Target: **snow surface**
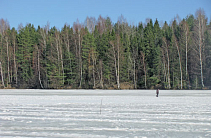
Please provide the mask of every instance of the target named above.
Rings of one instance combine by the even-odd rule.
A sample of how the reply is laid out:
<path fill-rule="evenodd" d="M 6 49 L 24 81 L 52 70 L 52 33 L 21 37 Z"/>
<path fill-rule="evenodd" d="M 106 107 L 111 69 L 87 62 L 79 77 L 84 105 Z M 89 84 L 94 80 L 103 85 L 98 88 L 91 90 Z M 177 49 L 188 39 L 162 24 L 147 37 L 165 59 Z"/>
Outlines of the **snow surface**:
<path fill-rule="evenodd" d="M 188 138 L 199 137 L 211 137 L 211 91 L 185 91 L 161 90 L 158 98 L 156 94 L 155 90 L 0 90 L 0 137 L 9 138 L 7 137 L 24 138 L 32 137 L 69 138 L 127 138 L 141 138 L 156 137 L 160 138 L 173 137 L 184 137 Z"/>

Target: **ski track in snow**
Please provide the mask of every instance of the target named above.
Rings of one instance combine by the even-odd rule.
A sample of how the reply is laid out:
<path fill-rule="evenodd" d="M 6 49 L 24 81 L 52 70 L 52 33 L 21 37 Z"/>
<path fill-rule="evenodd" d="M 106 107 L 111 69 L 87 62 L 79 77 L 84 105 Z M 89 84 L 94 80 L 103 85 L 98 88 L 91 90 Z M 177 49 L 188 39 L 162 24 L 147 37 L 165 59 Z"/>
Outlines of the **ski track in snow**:
<path fill-rule="evenodd" d="M 155 97 L 155 90 L 100 90 L 0 90 L 0 137 L 8 138 L 11 137 L 19 138 L 36 137 L 49 137 L 54 138 L 58 137 L 63 138 L 108 138 L 127 138 L 141 138 L 156 137 L 160 138 L 173 137 L 184 137 L 188 138 L 197 137 L 211 137 L 211 91 L 173 91 L 161 90 L 159 97 Z"/>

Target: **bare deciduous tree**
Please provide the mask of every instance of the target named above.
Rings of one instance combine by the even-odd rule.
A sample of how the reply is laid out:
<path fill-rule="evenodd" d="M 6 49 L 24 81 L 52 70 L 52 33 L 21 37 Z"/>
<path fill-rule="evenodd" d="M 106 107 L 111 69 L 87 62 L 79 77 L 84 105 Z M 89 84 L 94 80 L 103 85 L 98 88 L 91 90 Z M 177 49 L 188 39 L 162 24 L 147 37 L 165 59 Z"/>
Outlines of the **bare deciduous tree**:
<path fill-rule="evenodd" d="M 188 65 L 188 57 L 189 45 L 190 33 L 188 24 L 184 19 L 181 23 L 181 33 L 180 31 L 181 35 L 182 46 L 183 44 L 185 48 L 185 70 L 186 82 L 187 80 L 189 84 L 189 80 Z M 190 84 L 189 85 L 190 87 Z"/>
<path fill-rule="evenodd" d="M 14 74 L 15 80 L 16 85 L 18 83 L 17 70 L 16 56 L 16 36 L 15 29 L 12 29 L 11 35 L 13 46 L 13 58 L 14 62 L 13 60 L 14 64 L 14 70 L 15 76 Z"/>
<path fill-rule="evenodd" d="M 96 17 L 88 17 L 87 15 L 87 17 L 84 24 L 85 24 L 85 25 L 90 33 L 93 33 L 95 28 L 95 26 L 97 22 L 95 18 Z"/>
<path fill-rule="evenodd" d="M 194 36 L 195 44 L 198 48 L 198 51 L 197 49 L 199 56 L 200 69 L 201 83 L 202 87 L 204 87 L 204 83 L 203 79 L 204 81 L 203 70 L 203 65 L 204 57 L 203 59 L 204 53 L 203 55 L 204 49 L 204 31 L 205 33 L 207 18 L 206 20 L 205 14 L 203 9 L 200 9 L 196 11 L 196 18 L 194 26 L 194 31 L 195 35 Z"/>
<path fill-rule="evenodd" d="M 101 15 L 98 17 L 97 26 L 98 30 L 100 35 L 101 35 L 105 32 L 106 28 L 106 19 L 104 19 Z"/>
<path fill-rule="evenodd" d="M 6 44 L 2 47 L 6 47 L 7 61 L 7 81 L 8 79 L 7 84 L 8 87 L 8 83 L 12 82 L 10 80 L 10 57 L 9 53 L 10 55 L 9 48 L 10 50 L 9 45 L 9 38 L 8 29 L 10 28 L 9 24 L 7 20 L 1 19 L 0 21 L 0 25 L 2 37 L 5 43 Z"/>
<path fill-rule="evenodd" d="M 169 51 L 169 45 L 165 37 L 162 38 L 164 39 L 162 39 L 164 43 L 163 48 L 165 52 L 166 50 L 167 62 L 167 77 L 166 75 L 168 84 L 168 89 L 172 88 L 171 87 L 170 80 L 171 82 L 170 77 L 170 64 Z"/>
<path fill-rule="evenodd" d="M 120 86 L 120 36 L 118 35 L 117 34 L 116 39 L 115 41 L 111 41 L 110 43 L 112 46 L 112 52 L 114 61 L 115 71 L 117 86 L 119 90 Z"/>
<path fill-rule="evenodd" d="M 76 21 L 78 22 L 74 22 L 73 27 L 75 34 L 75 45 L 76 49 L 75 47 L 76 51 L 75 49 L 76 53 L 76 57 L 78 58 L 78 63 L 79 73 L 80 79 L 79 88 L 83 87 L 82 86 L 83 70 L 82 56 L 81 43 L 82 43 L 81 30 L 83 27 L 79 22 L 79 20 Z M 78 42 L 77 44 L 77 40 L 78 38 Z"/>

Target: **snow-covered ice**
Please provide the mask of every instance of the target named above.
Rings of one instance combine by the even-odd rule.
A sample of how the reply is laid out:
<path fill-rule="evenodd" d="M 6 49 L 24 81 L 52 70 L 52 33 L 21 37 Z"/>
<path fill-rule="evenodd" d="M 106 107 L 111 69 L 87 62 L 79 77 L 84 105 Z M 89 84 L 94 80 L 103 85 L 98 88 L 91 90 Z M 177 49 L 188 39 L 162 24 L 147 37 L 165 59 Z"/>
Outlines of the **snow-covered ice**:
<path fill-rule="evenodd" d="M 199 91 L 187 90 L 189 91 L 160 90 L 159 97 L 156 97 L 155 90 L 0 90 L 0 137 L 14 137 L 18 138 L 27 137 L 76 138 L 74 137 L 81 138 L 120 138 L 118 137 L 127 138 L 143 138 L 156 137 L 160 138 L 165 137 L 184 137 L 188 138 L 199 137 L 211 137 L 211 91 Z"/>

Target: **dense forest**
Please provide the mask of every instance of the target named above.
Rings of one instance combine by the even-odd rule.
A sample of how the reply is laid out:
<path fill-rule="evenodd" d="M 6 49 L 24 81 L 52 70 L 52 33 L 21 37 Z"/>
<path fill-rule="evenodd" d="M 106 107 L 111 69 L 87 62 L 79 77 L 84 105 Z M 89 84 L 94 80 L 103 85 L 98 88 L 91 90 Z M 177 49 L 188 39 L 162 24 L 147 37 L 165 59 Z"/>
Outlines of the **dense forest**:
<path fill-rule="evenodd" d="M 178 15 L 170 23 L 164 22 L 159 24 L 158 19 L 153 23 L 152 19 L 146 19 L 146 23 L 140 23 L 136 26 L 130 25 L 124 17 L 120 16 L 117 22 L 113 24 L 109 17 L 103 18 L 101 15 L 97 20 L 93 17 L 87 17 L 83 23 L 76 21 L 72 26 L 65 24 L 63 28 L 59 29 L 55 27 L 50 28 L 49 22 L 46 26 L 35 28 L 33 24 L 19 25 L 17 30 L 14 28 L 11 29 L 9 23 L 6 19 L 0 19 L 0 88 L 51 88 L 58 89 L 62 88 L 85 89 L 152 89 L 156 88 L 167 89 L 211 89 L 211 20 L 209 23 L 203 9 L 198 9 L 194 15 L 189 15 L 184 19 L 180 19 Z"/>

